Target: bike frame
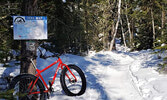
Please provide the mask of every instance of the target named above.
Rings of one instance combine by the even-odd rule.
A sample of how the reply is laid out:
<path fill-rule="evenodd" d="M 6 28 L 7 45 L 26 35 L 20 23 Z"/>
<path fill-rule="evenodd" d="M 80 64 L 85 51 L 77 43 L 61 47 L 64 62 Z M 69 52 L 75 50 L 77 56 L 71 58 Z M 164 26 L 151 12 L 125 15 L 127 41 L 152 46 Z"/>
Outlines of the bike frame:
<path fill-rule="evenodd" d="M 28 89 L 30 89 L 30 93 L 28 94 L 39 94 L 40 92 L 41 91 L 33 92 L 32 91 L 35 85 L 39 78 L 41 78 L 41 79 L 43 83 L 46 88 L 46 90 L 42 92 L 46 93 L 50 91 L 49 88 L 46 83 L 44 79 L 41 74 L 43 72 L 50 68 L 54 65 L 58 63 L 58 65 L 55 73 L 53 78 L 51 82 L 51 87 L 53 85 L 57 75 L 59 69 L 60 67 L 63 71 L 63 66 L 67 68 L 67 69 L 76 81 L 77 81 L 76 77 L 75 76 L 67 65 L 63 63 L 61 59 L 59 57 L 58 60 L 51 64 L 45 68 L 41 70 L 37 69 L 37 68 L 32 59 L 31 60 L 31 61 L 33 65 L 36 70 L 37 74 L 35 76 L 37 77 L 35 81 L 33 82 L 35 83 L 32 82 L 29 84 Z M 65 75 L 69 78 L 70 82 L 71 80 L 68 74 Z"/>

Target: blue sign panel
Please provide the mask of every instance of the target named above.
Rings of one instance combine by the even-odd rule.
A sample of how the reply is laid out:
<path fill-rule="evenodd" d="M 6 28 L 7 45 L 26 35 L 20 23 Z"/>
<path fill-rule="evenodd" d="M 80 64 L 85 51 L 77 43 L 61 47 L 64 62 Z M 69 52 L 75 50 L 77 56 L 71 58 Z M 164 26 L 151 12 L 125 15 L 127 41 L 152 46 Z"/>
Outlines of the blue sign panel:
<path fill-rule="evenodd" d="M 13 16 L 13 22 L 14 36 L 14 40 L 36 40 L 47 39 L 47 17 L 45 16 Z"/>

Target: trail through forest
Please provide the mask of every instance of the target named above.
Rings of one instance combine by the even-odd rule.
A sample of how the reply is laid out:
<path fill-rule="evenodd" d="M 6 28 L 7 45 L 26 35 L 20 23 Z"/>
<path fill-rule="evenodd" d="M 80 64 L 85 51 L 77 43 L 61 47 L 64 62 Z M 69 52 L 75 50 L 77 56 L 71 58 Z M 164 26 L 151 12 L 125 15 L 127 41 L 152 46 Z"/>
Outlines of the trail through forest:
<path fill-rule="evenodd" d="M 84 72 L 86 76 L 87 82 L 87 89 L 85 94 L 81 96 L 75 97 L 71 97 L 64 95 L 64 94 L 58 81 L 55 84 L 55 90 L 56 90 L 51 96 L 50 100 L 54 100 L 60 98 L 64 100 L 70 99 L 75 100 L 129 100 L 165 100 L 166 98 L 167 91 L 164 89 L 166 88 L 163 84 L 167 83 L 167 78 L 165 78 L 165 75 L 159 75 L 157 71 L 155 70 L 157 65 L 158 60 L 157 60 L 155 55 L 152 55 L 150 51 L 148 50 L 149 51 L 134 52 L 130 53 L 120 52 L 101 52 L 88 55 L 90 56 L 82 57 L 78 56 L 70 55 L 63 56 L 64 60 L 65 61 L 69 63 L 73 63 L 79 66 Z M 161 89 L 156 86 L 161 85 L 162 85 Z M 157 92 L 157 90 L 161 90 L 161 92 Z M 158 81 L 162 81 L 162 83 L 160 82 Z M 148 81 L 145 80 L 147 79 Z"/>

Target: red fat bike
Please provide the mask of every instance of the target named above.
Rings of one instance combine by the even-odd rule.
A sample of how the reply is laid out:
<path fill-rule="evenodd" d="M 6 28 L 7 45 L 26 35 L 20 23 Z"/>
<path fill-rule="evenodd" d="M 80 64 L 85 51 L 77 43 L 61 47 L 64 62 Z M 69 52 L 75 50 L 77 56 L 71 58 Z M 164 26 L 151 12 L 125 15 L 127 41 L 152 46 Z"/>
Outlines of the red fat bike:
<path fill-rule="evenodd" d="M 15 99 L 20 100 L 44 100 L 48 97 L 49 99 L 49 93 L 54 91 L 53 90 L 52 85 L 53 85 L 59 69 L 62 69 L 60 77 L 60 81 L 62 88 L 67 96 L 77 96 L 81 95 L 85 92 L 86 88 L 86 79 L 84 74 L 80 68 L 75 65 L 68 65 L 64 64 L 58 54 L 51 56 L 48 57 L 56 57 L 59 59 L 45 68 L 41 70 L 37 69 L 36 65 L 34 64 L 33 59 L 30 59 L 33 65 L 36 70 L 36 74 L 35 75 L 29 74 L 22 74 L 17 76 L 13 78 L 11 84 L 10 82 L 9 88 L 12 89 L 12 94 Z M 47 83 L 49 83 L 48 86 L 41 74 L 43 72 L 50 68 L 57 63 L 58 65 L 52 80 Z M 42 56 L 44 57 L 42 58 L 48 58 L 46 57 Z"/>

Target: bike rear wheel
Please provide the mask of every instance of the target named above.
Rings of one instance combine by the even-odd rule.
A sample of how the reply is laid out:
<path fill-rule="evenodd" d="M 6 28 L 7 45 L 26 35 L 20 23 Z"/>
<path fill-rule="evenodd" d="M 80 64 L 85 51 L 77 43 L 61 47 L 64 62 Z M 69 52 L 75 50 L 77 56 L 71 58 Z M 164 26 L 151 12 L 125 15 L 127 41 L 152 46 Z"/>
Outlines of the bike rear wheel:
<path fill-rule="evenodd" d="M 60 78 L 60 82 L 63 89 L 65 93 L 69 96 L 77 96 L 81 95 L 85 92 L 86 88 L 86 79 L 84 74 L 80 68 L 78 66 L 74 65 L 68 65 L 69 68 L 76 78 L 78 80 L 75 80 L 75 79 L 71 74 L 67 68 L 65 66 L 64 69 L 62 71 Z M 68 78 L 67 76 L 68 74 Z"/>
<path fill-rule="evenodd" d="M 45 90 L 45 89 L 42 83 L 38 78 L 38 80 L 32 90 L 32 92 L 30 93 L 31 87 L 32 89 L 33 84 L 35 81 L 37 77 L 34 76 L 30 74 L 22 74 L 24 75 L 20 75 L 14 78 L 11 83 L 10 85 L 10 89 L 12 89 L 12 94 L 14 99 L 19 100 L 45 100 L 45 93 L 42 92 Z M 40 93 L 32 94 L 31 93 L 36 93 L 34 92 L 38 92 Z"/>

